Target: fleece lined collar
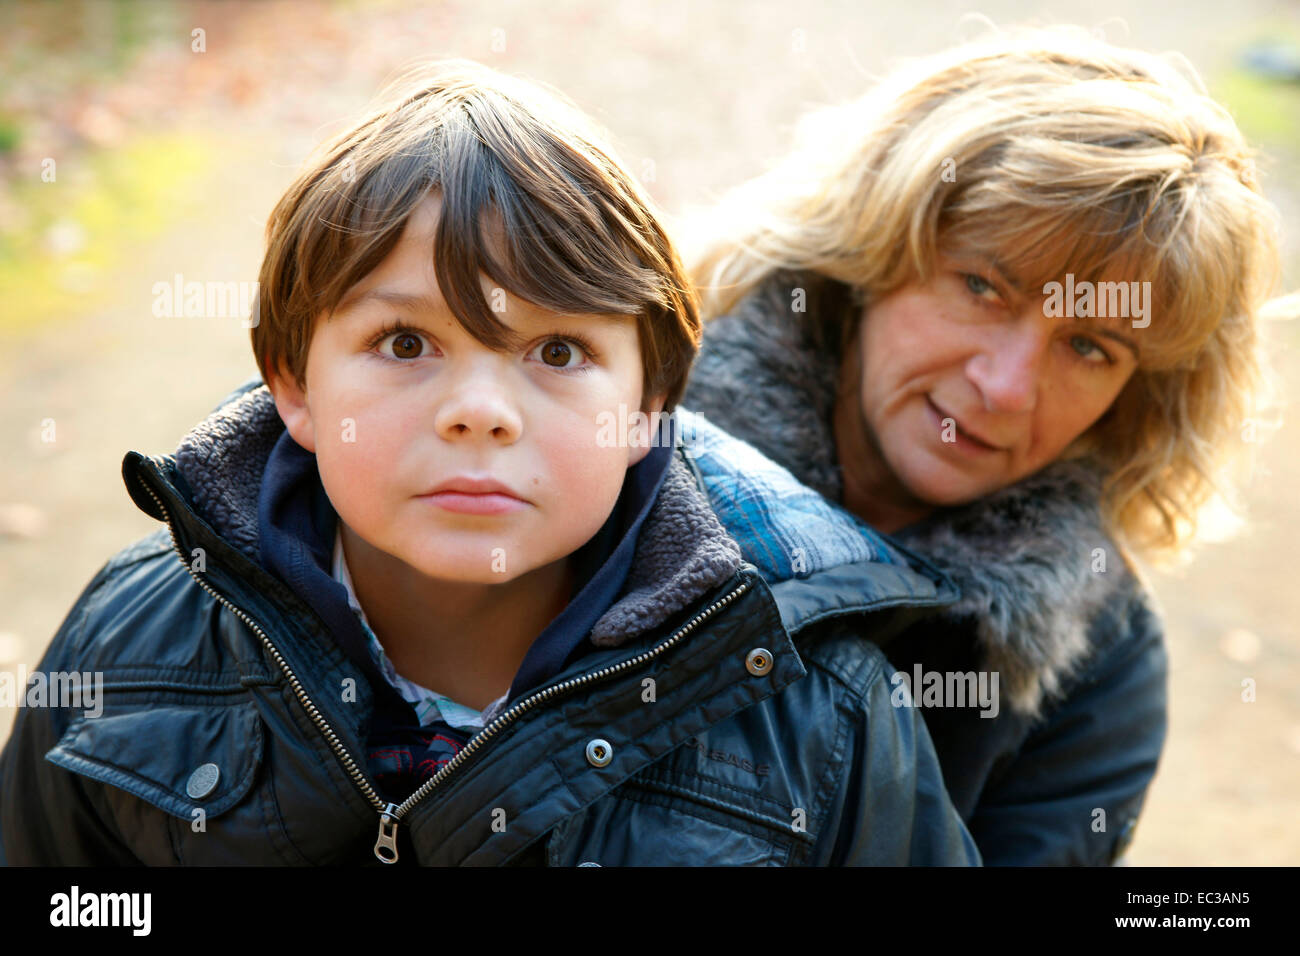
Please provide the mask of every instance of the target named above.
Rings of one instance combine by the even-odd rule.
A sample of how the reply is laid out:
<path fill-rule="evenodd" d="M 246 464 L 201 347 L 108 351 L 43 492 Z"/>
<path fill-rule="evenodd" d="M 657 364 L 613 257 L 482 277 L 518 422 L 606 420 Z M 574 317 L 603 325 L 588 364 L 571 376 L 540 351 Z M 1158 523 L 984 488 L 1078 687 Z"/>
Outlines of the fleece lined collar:
<path fill-rule="evenodd" d="M 748 559 L 770 583 L 784 624 L 793 633 L 810 619 L 898 605 L 930 606 L 953 600 L 957 591 L 934 567 L 919 561 L 797 481 L 788 471 L 701 417 L 679 408 L 674 432 L 678 441 L 655 500 L 637 536 L 634 559 L 618 598 L 592 626 L 588 639 L 598 647 L 614 647 L 661 624 L 731 578 Z M 183 439 L 173 458 L 182 492 L 194 510 L 226 541 L 259 565 L 258 496 L 271 452 L 285 431 L 268 388 L 256 377 L 237 389 Z M 136 498 L 142 509 L 154 514 L 146 499 Z"/>
<path fill-rule="evenodd" d="M 1086 624 L 1127 573 L 1119 551 L 1103 530 L 1099 506 L 1103 473 L 1093 461 L 1059 461 L 1020 482 L 965 506 L 942 510 L 892 536 L 942 570 L 961 590 L 961 599 L 940 612 L 956 626 L 973 620 L 985 669 L 1000 671 L 1003 690 L 1016 711 L 1035 717 L 1082 663 L 1090 648 Z M 836 453 L 832 421 L 840 360 L 838 331 L 860 305 L 846 286 L 813 275 L 777 272 L 727 315 L 706 323 L 703 346 L 682 404 L 708 417 L 788 469 L 799 480 L 837 502 L 842 500 L 842 479 Z M 804 292 L 805 313 L 791 308 L 799 289 Z M 1106 573 L 1098 572 L 1098 548 L 1106 563 Z"/>
<path fill-rule="evenodd" d="M 672 455 L 658 495 L 638 534 L 634 561 L 621 597 L 592 625 L 590 639 L 598 646 L 614 647 L 668 619 L 732 577 L 742 564 L 740 547 L 721 526 L 680 454 Z M 192 507 L 222 538 L 260 565 L 258 506 L 262 480 L 273 448 L 285 431 L 269 389 L 257 380 L 246 384 L 183 438 L 173 458 L 189 492 Z"/>

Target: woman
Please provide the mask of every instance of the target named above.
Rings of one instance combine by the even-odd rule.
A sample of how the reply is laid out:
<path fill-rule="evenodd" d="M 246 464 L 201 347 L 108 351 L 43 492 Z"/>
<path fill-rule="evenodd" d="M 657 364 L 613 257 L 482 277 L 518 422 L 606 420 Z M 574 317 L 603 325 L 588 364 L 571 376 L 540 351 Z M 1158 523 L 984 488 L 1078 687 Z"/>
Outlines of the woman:
<path fill-rule="evenodd" d="M 944 571 L 961 589 L 960 601 L 887 640 L 900 702 L 922 706 L 954 801 L 989 864 L 1112 863 L 1128 846 L 1166 735 L 1166 664 L 1161 625 L 1127 551 L 1158 560 L 1186 553 L 1204 505 L 1229 488 L 1226 475 L 1265 379 L 1257 334 L 1258 313 L 1277 275 L 1275 215 L 1259 193 L 1246 145 L 1226 112 L 1204 96 L 1197 79 L 1153 55 L 1115 48 L 1079 30 L 1005 33 L 911 64 L 861 99 L 805 119 L 793 155 L 722 202 L 696 265 L 709 323 L 684 405 L 756 446 L 807 483 Z M 1000 707 L 958 693 L 977 679 L 996 689 Z"/>

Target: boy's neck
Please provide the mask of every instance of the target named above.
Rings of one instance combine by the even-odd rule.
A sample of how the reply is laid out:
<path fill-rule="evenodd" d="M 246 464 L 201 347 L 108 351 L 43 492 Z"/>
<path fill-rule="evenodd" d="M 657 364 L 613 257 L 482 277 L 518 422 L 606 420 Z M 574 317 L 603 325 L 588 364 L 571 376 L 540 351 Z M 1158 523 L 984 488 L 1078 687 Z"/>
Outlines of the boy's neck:
<path fill-rule="evenodd" d="M 341 523 L 344 556 L 357 598 L 385 652 L 400 675 L 464 705 L 480 710 L 507 692 L 530 646 L 547 625 L 562 612 L 572 597 L 573 577 L 569 559 L 563 559 L 502 584 L 481 584 L 432 581 L 398 559 L 374 548 Z"/>

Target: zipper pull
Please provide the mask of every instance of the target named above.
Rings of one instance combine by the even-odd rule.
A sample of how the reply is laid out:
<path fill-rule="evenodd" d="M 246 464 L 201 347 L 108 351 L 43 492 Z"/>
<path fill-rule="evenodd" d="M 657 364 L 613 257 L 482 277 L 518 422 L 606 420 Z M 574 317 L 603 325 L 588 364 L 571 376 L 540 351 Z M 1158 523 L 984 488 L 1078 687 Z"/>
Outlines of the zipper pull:
<path fill-rule="evenodd" d="M 396 863 L 398 859 L 397 840 L 396 841 L 398 821 L 396 814 L 399 808 L 397 804 L 389 803 L 380 817 L 378 838 L 374 848 L 375 855 L 382 862 L 387 864 Z"/>

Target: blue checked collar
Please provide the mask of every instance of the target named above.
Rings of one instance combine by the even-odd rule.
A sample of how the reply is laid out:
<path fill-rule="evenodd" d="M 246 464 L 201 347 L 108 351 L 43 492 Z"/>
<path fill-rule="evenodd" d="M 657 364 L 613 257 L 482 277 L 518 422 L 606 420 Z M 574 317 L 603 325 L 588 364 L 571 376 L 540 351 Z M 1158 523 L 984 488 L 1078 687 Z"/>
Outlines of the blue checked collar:
<path fill-rule="evenodd" d="M 793 633 L 807 624 L 830 615 L 855 614 L 895 606 L 931 607 L 952 603 L 960 595 L 953 581 L 929 562 L 871 528 L 855 516 L 798 481 L 791 473 L 752 447 L 709 422 L 704 416 L 679 407 L 677 411 L 682 456 L 690 463 L 717 519 L 771 588 L 785 626 Z"/>
<path fill-rule="evenodd" d="M 684 455 L 695 465 L 719 521 L 739 543 L 747 561 L 754 564 L 769 584 L 844 565 L 865 562 L 906 566 L 909 562 L 902 552 L 858 518 L 801 483 L 787 470 L 764 456 L 752 446 L 728 434 L 701 415 L 679 407 L 677 411 Z"/>

